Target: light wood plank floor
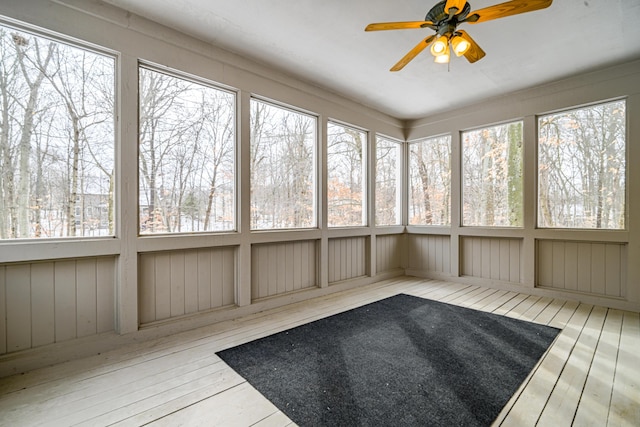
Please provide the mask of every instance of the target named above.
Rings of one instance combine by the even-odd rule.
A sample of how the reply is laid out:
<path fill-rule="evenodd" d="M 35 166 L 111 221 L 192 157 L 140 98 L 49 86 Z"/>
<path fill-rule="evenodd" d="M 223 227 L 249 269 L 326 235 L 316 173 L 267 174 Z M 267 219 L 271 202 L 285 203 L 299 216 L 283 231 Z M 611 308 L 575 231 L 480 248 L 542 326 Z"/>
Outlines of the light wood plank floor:
<path fill-rule="evenodd" d="M 219 359 L 214 352 L 381 299 L 400 292 L 562 328 L 562 332 L 496 420 L 495 426 L 640 426 L 640 314 L 537 296 L 432 280 L 401 278 L 296 304 L 160 339 L 132 345 L 93 357 L 78 360 L 0 380 L 0 424 L 8 426 L 57 425 L 124 425 L 287 426 L 293 424 L 288 418 Z"/>

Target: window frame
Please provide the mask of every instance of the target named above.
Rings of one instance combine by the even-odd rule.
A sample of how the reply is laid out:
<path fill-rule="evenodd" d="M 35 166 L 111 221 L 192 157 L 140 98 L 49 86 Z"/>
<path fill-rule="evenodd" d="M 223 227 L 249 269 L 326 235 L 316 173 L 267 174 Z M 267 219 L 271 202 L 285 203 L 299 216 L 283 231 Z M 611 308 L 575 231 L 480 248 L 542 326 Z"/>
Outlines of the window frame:
<path fill-rule="evenodd" d="M 136 199 L 137 203 L 136 218 L 136 233 L 138 238 L 144 239 L 177 236 L 192 236 L 233 234 L 239 232 L 240 217 L 239 180 L 238 167 L 240 148 L 239 127 L 240 97 L 239 90 L 194 74 L 138 58 L 137 67 L 137 86 L 138 90 L 137 97 L 138 102 L 136 111 L 138 115 L 136 134 L 137 150 L 138 155 L 136 161 Z M 141 233 L 140 202 L 140 124 L 139 116 L 140 112 L 140 73 L 142 69 L 162 74 L 191 83 L 227 93 L 233 96 L 233 129 L 234 133 L 233 142 L 233 151 L 231 155 L 233 162 L 233 203 L 233 226 L 226 230 L 212 230 L 151 233 Z"/>
<path fill-rule="evenodd" d="M 459 226 L 463 228 L 493 229 L 514 230 L 523 230 L 525 227 L 525 200 L 526 196 L 525 169 L 526 165 L 525 152 L 525 121 L 524 117 L 517 117 L 489 124 L 481 125 L 476 127 L 465 129 L 459 131 L 460 149 L 459 162 L 460 166 L 459 169 L 460 189 Z M 464 137 L 465 133 L 511 125 L 521 123 L 521 129 L 522 137 L 520 153 L 521 183 L 522 182 L 520 203 L 522 207 L 521 218 L 521 224 L 517 225 L 489 225 L 483 224 L 479 225 L 471 224 L 465 224 L 465 156 L 465 148 Z"/>
<path fill-rule="evenodd" d="M 0 25 L 8 29 L 30 34 L 35 37 L 100 56 L 113 60 L 113 108 L 112 112 L 113 118 L 113 182 L 112 208 L 113 228 L 110 234 L 99 236 L 67 236 L 41 237 L 25 237 L 0 239 L 0 246 L 21 245 L 33 244 L 43 248 L 52 246 L 52 256 L 26 257 L 30 259 L 41 259 L 56 258 L 56 248 L 58 243 L 88 242 L 97 241 L 108 242 L 121 237 L 122 219 L 120 206 L 122 197 L 120 193 L 120 183 L 122 174 L 120 161 L 121 145 L 121 131 L 120 127 L 121 107 L 121 74 L 122 52 L 82 39 L 23 21 L 17 20 L 4 15 L 0 15 Z"/>
<path fill-rule="evenodd" d="M 621 96 L 619 97 L 609 98 L 583 104 L 548 111 L 541 113 L 535 114 L 535 158 L 534 162 L 535 168 L 535 201 L 533 210 L 535 229 L 551 231 L 557 231 L 609 233 L 614 233 L 627 232 L 629 225 L 629 155 L 630 146 L 629 141 L 630 118 L 628 111 L 628 96 Z M 540 184 L 539 180 L 540 152 L 540 121 L 542 117 L 567 113 L 599 106 L 616 102 L 623 102 L 625 108 L 624 127 L 624 165 L 625 169 L 624 174 L 624 212 L 623 216 L 624 220 L 624 228 L 599 228 L 547 226 L 540 225 Z"/>
<path fill-rule="evenodd" d="M 373 215 L 374 227 L 386 227 L 403 225 L 403 197 L 404 155 L 406 143 L 398 139 L 377 133 L 374 135 L 375 143 L 375 157 L 374 161 L 375 165 L 373 177 L 374 198 Z M 397 145 L 396 149 L 397 155 L 396 159 L 395 178 L 395 222 L 392 224 L 378 224 L 378 203 L 379 199 L 378 188 L 378 150 L 379 146 L 378 143 L 380 139 L 390 142 Z"/>
<path fill-rule="evenodd" d="M 327 172 L 326 179 L 326 207 L 327 215 L 326 222 L 327 228 L 332 229 L 361 228 L 369 226 L 369 195 L 370 183 L 369 164 L 370 146 L 369 141 L 371 137 L 371 132 L 367 129 L 341 121 L 337 119 L 329 118 L 326 124 L 325 130 L 327 138 L 326 151 L 326 168 Z M 355 131 L 360 132 L 364 135 L 362 147 L 361 177 L 362 181 L 361 196 L 362 197 L 361 206 L 362 211 L 361 216 L 361 223 L 356 225 L 330 225 L 329 189 L 328 187 L 330 178 L 329 169 L 329 126 L 332 125 L 344 128 L 349 128 Z"/>
<path fill-rule="evenodd" d="M 312 178 L 312 182 L 311 186 L 313 193 L 311 199 L 312 203 L 311 207 L 313 211 L 312 218 L 312 225 L 301 227 L 273 228 L 252 228 L 252 224 L 253 220 L 250 213 L 247 229 L 250 233 L 265 233 L 313 230 L 320 229 L 319 219 L 320 215 L 319 210 L 319 199 L 320 195 L 319 186 L 320 179 L 319 174 L 320 168 L 319 164 L 320 154 L 319 148 L 320 144 L 320 130 L 321 122 L 320 115 L 311 111 L 263 96 L 255 94 L 251 94 L 249 98 L 249 114 L 247 118 L 250 123 L 251 119 L 251 103 L 254 101 L 262 103 L 272 107 L 309 117 L 313 119 L 315 123 L 315 133 L 313 141 Z M 249 208 L 252 204 L 252 189 L 250 163 L 245 166 L 249 169 L 248 179 L 249 197 Z M 251 153 L 251 135 L 249 135 L 249 145 L 248 149 Z M 236 178 L 239 180 L 240 176 L 237 174 Z M 249 134 L 251 133 L 251 129 L 249 129 Z"/>
<path fill-rule="evenodd" d="M 453 190 L 454 156 L 453 141 L 453 135 L 449 133 L 442 134 L 415 139 L 407 142 L 406 154 L 407 162 L 406 184 L 407 204 L 407 225 L 413 227 L 448 228 L 452 228 L 452 217 L 453 199 L 454 195 Z M 423 143 L 445 137 L 449 137 L 448 146 L 448 154 L 449 158 L 448 171 L 449 188 L 448 209 L 448 221 L 443 224 L 412 223 L 410 218 L 412 197 L 411 194 L 411 174 L 412 170 L 411 166 L 412 162 L 411 157 L 411 146 Z"/>

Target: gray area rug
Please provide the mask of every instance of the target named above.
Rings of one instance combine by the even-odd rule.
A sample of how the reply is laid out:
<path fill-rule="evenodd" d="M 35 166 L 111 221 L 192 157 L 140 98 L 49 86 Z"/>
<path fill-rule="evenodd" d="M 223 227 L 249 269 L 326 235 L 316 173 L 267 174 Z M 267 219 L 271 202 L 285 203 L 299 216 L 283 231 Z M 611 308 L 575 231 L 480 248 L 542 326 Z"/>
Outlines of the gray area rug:
<path fill-rule="evenodd" d="M 219 356 L 296 423 L 301 426 L 489 426 L 559 333 L 558 329 L 412 296 L 401 294 L 392 297 L 219 352 Z"/>

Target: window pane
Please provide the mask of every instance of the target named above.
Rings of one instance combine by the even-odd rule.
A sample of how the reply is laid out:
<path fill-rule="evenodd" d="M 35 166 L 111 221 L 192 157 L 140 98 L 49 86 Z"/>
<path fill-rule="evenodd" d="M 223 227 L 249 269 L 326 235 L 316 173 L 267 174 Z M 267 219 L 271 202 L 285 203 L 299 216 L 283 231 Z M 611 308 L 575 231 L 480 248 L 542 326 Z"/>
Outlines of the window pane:
<path fill-rule="evenodd" d="M 401 166 L 402 143 L 378 136 L 377 135 L 376 142 L 376 225 L 394 225 L 401 224 L 400 205 L 400 187 L 401 181 L 400 176 Z"/>
<path fill-rule="evenodd" d="M 521 227 L 523 223 L 522 121 L 466 132 L 462 134 L 463 154 L 462 170 L 463 176 L 463 225 L 472 226 L 492 226 Z"/>
<path fill-rule="evenodd" d="M 539 117 L 538 154 L 538 226 L 543 227 L 603 229 L 625 229 L 625 134 L 625 101 L 617 101 L 595 106 Z"/>
<path fill-rule="evenodd" d="M 328 226 L 333 227 L 366 225 L 364 202 L 364 185 L 366 181 L 364 164 L 365 160 L 365 153 L 364 149 L 367 139 L 367 133 L 350 127 L 328 122 L 327 136 L 328 140 L 327 158 L 328 172 Z"/>
<path fill-rule="evenodd" d="M 308 228 L 316 226 L 315 203 L 315 150 L 317 138 L 317 118 L 308 115 L 282 108 L 256 100 L 251 100 L 251 229 L 275 229 Z"/>
<path fill-rule="evenodd" d="M 409 144 L 409 225 L 450 225 L 451 182 L 451 136 L 441 136 Z"/>
<path fill-rule="evenodd" d="M 139 69 L 140 98 L 139 129 L 139 214 L 141 234 L 174 233 L 235 230 L 234 210 L 235 95 L 212 87 L 145 68 Z"/>
<path fill-rule="evenodd" d="M 102 236 L 114 234 L 114 114 L 115 62 L 114 58 L 46 39 L 26 32 L 0 26 L 0 55 L 2 66 L 0 83 L 0 239 Z"/>

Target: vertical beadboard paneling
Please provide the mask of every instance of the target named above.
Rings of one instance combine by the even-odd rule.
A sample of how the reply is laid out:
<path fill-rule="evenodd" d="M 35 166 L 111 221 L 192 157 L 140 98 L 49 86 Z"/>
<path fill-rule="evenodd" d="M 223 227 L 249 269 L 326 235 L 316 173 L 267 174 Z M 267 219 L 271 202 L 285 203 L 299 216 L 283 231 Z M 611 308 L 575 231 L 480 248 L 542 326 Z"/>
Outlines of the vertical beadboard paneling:
<path fill-rule="evenodd" d="M 181 252 L 184 256 L 184 310 L 185 314 L 190 314 L 198 312 L 198 282 L 197 278 L 198 260 L 198 254 L 197 250 L 189 250 Z"/>
<path fill-rule="evenodd" d="M 381 235 L 376 237 L 376 264 L 377 272 L 380 273 L 396 269 L 401 267 L 401 243 L 402 235 Z"/>
<path fill-rule="evenodd" d="M 155 259 L 154 254 L 141 254 L 139 257 L 139 294 L 138 298 L 139 318 L 139 322 L 143 324 L 156 320 L 155 305 Z"/>
<path fill-rule="evenodd" d="M 552 240 L 538 240 L 537 245 L 537 284 L 540 286 L 613 297 L 624 297 L 625 272 L 627 267 L 626 260 L 626 245 L 618 243 L 584 242 L 575 242 Z"/>
<path fill-rule="evenodd" d="M 97 311 L 96 315 L 97 333 L 101 333 L 115 330 L 115 260 L 112 258 L 98 258 L 96 266 L 97 284 L 97 288 L 96 292 L 97 298 Z"/>
<path fill-rule="evenodd" d="M 450 274 L 451 270 L 450 261 L 450 236 L 444 235 L 408 235 L 408 241 L 409 263 L 408 268 L 414 270 L 431 271 L 441 273 Z M 463 257 L 463 262 L 471 263 L 472 258 L 464 259 Z"/>
<path fill-rule="evenodd" d="M 316 275 L 316 241 L 298 241 L 279 243 L 258 244 L 252 245 L 252 300 L 279 295 L 301 289 L 317 286 Z"/>
<path fill-rule="evenodd" d="M 77 329 L 76 276 L 76 261 L 63 261 L 55 263 L 54 273 L 55 287 L 54 297 L 55 301 L 55 333 L 57 342 L 68 340 L 76 337 Z"/>
<path fill-rule="evenodd" d="M 186 306 L 185 299 L 185 251 L 170 254 L 170 316 L 172 317 L 184 315 Z"/>
<path fill-rule="evenodd" d="M 226 306 L 233 305 L 236 300 L 235 296 L 236 258 L 236 252 L 235 248 L 225 248 L 222 252 L 222 273 L 221 278 L 222 300 L 222 306 Z"/>
<path fill-rule="evenodd" d="M 199 249 L 197 252 L 197 263 L 198 299 L 198 311 L 204 311 L 211 308 L 211 255 L 209 249 Z"/>
<path fill-rule="evenodd" d="M 97 317 L 97 280 L 96 273 L 97 267 L 95 257 L 88 259 L 80 259 L 76 261 L 76 307 L 77 337 L 82 337 L 97 334 L 97 329 L 96 321 Z"/>
<path fill-rule="evenodd" d="M 487 279 L 507 281 L 515 283 L 521 283 L 521 240 L 512 238 L 473 237 L 469 236 L 464 236 L 460 245 L 461 251 L 461 271 L 462 275 L 483 278 Z"/>
<path fill-rule="evenodd" d="M 331 283 L 363 276 L 366 274 L 366 264 L 365 257 L 366 237 L 351 237 L 345 238 L 329 239 L 329 282 Z"/>
<path fill-rule="evenodd" d="M 139 281 L 140 323 L 144 324 L 152 322 L 223 307 L 234 304 L 235 300 L 235 247 L 223 247 L 219 248 L 203 248 L 195 250 L 182 250 L 140 254 Z"/>
<path fill-rule="evenodd" d="M 48 344 L 55 342 L 55 313 L 53 301 L 54 301 L 54 263 L 52 262 L 34 264 L 30 266 L 31 300 L 31 326 L 32 346 L 35 347 Z"/>
<path fill-rule="evenodd" d="M 102 258 L 81 258 L 74 260 L 64 260 L 0 265 L 0 354 L 17 351 L 114 330 L 115 288 L 115 258 L 110 257 Z"/>
<path fill-rule="evenodd" d="M 6 267 L 6 302 L 7 352 L 17 351 L 27 349 L 31 347 L 31 302 L 30 279 L 30 267 L 27 263 L 22 265 L 10 265 Z"/>

